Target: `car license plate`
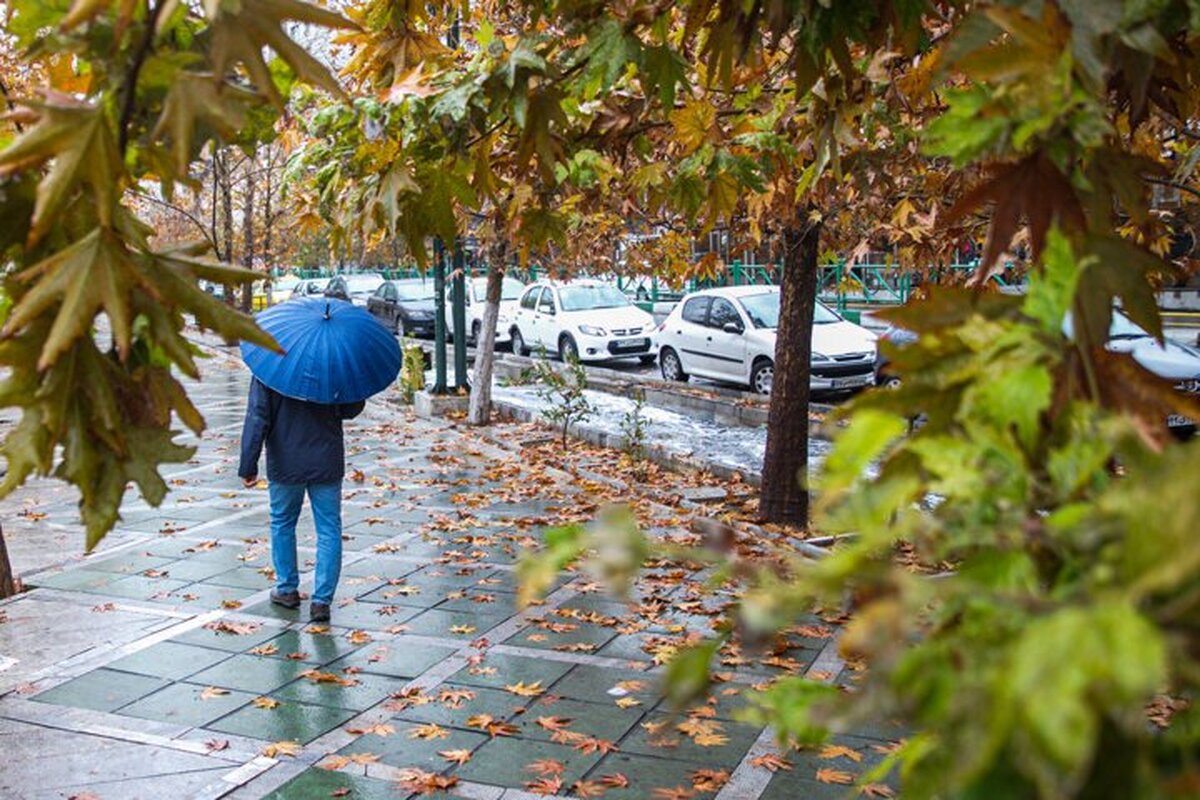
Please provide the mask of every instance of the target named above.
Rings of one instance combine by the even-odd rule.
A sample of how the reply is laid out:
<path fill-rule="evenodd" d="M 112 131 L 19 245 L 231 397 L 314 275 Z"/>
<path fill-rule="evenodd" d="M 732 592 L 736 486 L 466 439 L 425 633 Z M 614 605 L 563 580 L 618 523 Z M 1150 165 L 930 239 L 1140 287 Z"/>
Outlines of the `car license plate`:
<path fill-rule="evenodd" d="M 628 350 L 644 348 L 648 346 L 648 340 L 644 338 L 619 340 L 614 343 L 614 349 L 621 350 Z"/>
<path fill-rule="evenodd" d="M 1168 427 L 1184 427 L 1191 426 L 1195 424 L 1194 420 L 1182 415 L 1176 414 L 1170 414 L 1167 419 L 1167 423 Z"/>
<path fill-rule="evenodd" d="M 842 378 L 837 378 L 831 379 L 831 388 L 837 389 L 840 388 L 850 388 L 868 385 L 870 377 L 866 375 Z"/>

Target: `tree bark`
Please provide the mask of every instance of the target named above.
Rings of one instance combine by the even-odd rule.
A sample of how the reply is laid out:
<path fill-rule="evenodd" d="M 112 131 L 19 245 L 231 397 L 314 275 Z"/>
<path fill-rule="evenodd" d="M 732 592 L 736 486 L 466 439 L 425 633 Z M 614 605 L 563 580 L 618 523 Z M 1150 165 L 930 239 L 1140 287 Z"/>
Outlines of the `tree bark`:
<path fill-rule="evenodd" d="M 245 269 L 254 270 L 255 241 L 254 236 L 254 213 L 256 176 L 255 171 L 257 150 L 252 150 L 245 167 L 245 193 L 243 207 L 243 242 L 242 265 Z M 252 311 L 254 287 L 253 283 L 246 283 L 243 288 L 241 306 L 243 311 L 248 313 Z"/>
<path fill-rule="evenodd" d="M 783 256 L 780 312 L 760 495 L 759 514 L 766 521 L 804 526 L 808 524 L 808 408 L 810 396 L 811 344 L 816 294 L 820 224 L 809 220 L 807 209 L 802 209 L 783 233 Z"/>
<path fill-rule="evenodd" d="M 2 526 L 0 526 L 0 599 L 10 597 L 16 594 L 17 590 L 17 582 L 12 570 L 3 534 Z"/>
<path fill-rule="evenodd" d="M 227 153 L 221 147 L 214 162 L 217 179 L 217 190 L 219 194 L 222 218 L 223 251 L 219 255 L 221 260 L 228 264 L 233 263 L 233 235 L 232 184 Z M 225 302 L 230 305 L 234 305 L 233 286 L 225 286 Z"/>
<path fill-rule="evenodd" d="M 495 337 L 507 255 L 507 243 L 501 238 L 493 247 L 490 255 L 487 274 L 485 304 L 479 337 L 475 344 L 476 350 L 474 373 L 469 400 L 468 423 L 477 426 L 485 426 L 490 423 L 491 393 L 494 359 Z"/>

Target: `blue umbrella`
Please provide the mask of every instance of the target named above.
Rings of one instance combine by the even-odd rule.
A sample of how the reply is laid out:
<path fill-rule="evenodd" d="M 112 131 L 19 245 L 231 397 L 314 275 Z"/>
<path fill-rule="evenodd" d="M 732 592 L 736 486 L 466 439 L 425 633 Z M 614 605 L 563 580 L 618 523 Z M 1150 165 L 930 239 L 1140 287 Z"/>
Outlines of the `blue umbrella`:
<path fill-rule="evenodd" d="M 284 356 L 248 342 L 241 343 L 242 358 L 254 376 L 274 391 L 291 398 L 324 404 L 351 403 L 366 399 L 389 386 L 399 373 L 402 356 L 394 335 L 365 310 L 344 301 L 326 298 L 306 298 L 289 301 L 272 307 L 256 315 L 256 321 L 263 330 L 272 335 L 284 351 Z"/>

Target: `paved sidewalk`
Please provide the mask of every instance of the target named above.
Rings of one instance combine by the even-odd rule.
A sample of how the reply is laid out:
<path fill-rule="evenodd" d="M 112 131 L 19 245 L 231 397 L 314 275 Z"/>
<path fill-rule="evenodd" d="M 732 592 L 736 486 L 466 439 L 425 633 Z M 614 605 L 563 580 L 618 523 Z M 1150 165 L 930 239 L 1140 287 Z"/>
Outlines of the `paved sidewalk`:
<path fill-rule="evenodd" d="M 350 474 L 344 487 L 345 560 L 332 626 L 312 626 L 266 600 L 271 580 L 265 490 L 243 490 L 234 473 L 247 376 L 224 349 L 211 360 L 194 396 L 210 426 L 193 461 L 170 470 L 171 495 L 160 509 L 149 508 L 131 493 L 118 528 L 91 557 L 79 556 L 83 541 L 70 488 L 48 482 L 34 484 L 4 502 L 5 534 L 30 591 L 0 606 L 0 798 L 396 798 L 446 786 L 450 795 L 479 798 L 528 798 L 527 792 L 612 798 L 841 798 L 846 780 L 883 758 L 896 732 L 882 729 L 838 740 L 854 755 L 790 752 L 791 769 L 772 772 L 757 757 L 773 751 L 770 734 L 733 720 L 744 690 L 784 671 L 846 681 L 834 643 L 834 628 L 819 621 L 766 654 L 724 653 L 725 682 L 709 703 L 677 716 L 668 714 L 657 688 L 657 662 L 689 637 L 707 632 L 727 597 L 702 598 L 685 566 L 664 563 L 644 572 L 632 604 L 617 603 L 582 578 L 562 582 L 542 605 L 517 613 L 513 566 L 523 549 L 537 546 L 542 529 L 562 518 L 589 518 L 602 501 L 631 500 L 656 534 L 686 540 L 687 517 L 715 510 L 682 502 L 683 490 L 715 481 L 665 476 L 637 485 L 603 469 L 613 457 L 580 445 L 565 466 L 553 444 L 536 445 L 529 427 L 499 425 L 484 436 L 444 423 L 419 422 L 385 401 L 374 401 L 349 430 Z M 306 589 L 310 586 L 314 533 L 307 509 L 299 530 Z"/>

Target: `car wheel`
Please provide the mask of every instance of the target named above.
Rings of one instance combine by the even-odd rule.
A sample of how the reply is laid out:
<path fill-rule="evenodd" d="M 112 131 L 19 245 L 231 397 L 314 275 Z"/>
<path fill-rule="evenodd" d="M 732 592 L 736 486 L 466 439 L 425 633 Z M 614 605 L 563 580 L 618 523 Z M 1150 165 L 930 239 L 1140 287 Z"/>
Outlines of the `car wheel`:
<path fill-rule="evenodd" d="M 530 352 L 519 329 L 514 327 L 511 333 L 512 348 L 514 353 L 521 356 L 528 356 Z"/>
<path fill-rule="evenodd" d="M 397 315 L 393 321 L 393 331 L 396 335 L 400 336 L 404 336 L 405 332 L 403 327 L 401 318 Z"/>
<path fill-rule="evenodd" d="M 662 375 L 665 380 L 671 381 L 686 382 L 689 378 L 683 370 L 681 362 L 677 353 L 671 348 L 667 347 L 662 349 L 659 358 Z"/>
<path fill-rule="evenodd" d="M 579 361 L 579 353 L 577 344 L 570 335 L 563 335 L 560 339 L 558 348 L 560 358 L 564 363 L 570 361 Z"/>
<path fill-rule="evenodd" d="M 898 389 L 901 385 L 901 379 L 896 376 L 888 375 L 890 376 L 881 376 L 880 382 L 877 385 L 885 389 L 893 390 Z"/>
<path fill-rule="evenodd" d="M 481 328 L 481 323 L 479 320 L 475 320 L 472 324 L 469 342 L 472 345 L 477 347 L 479 343 Z"/>
<path fill-rule="evenodd" d="M 751 374 L 750 385 L 751 389 L 756 393 L 764 395 L 770 395 L 773 382 L 773 362 L 767 359 L 763 359 L 756 363 Z"/>

